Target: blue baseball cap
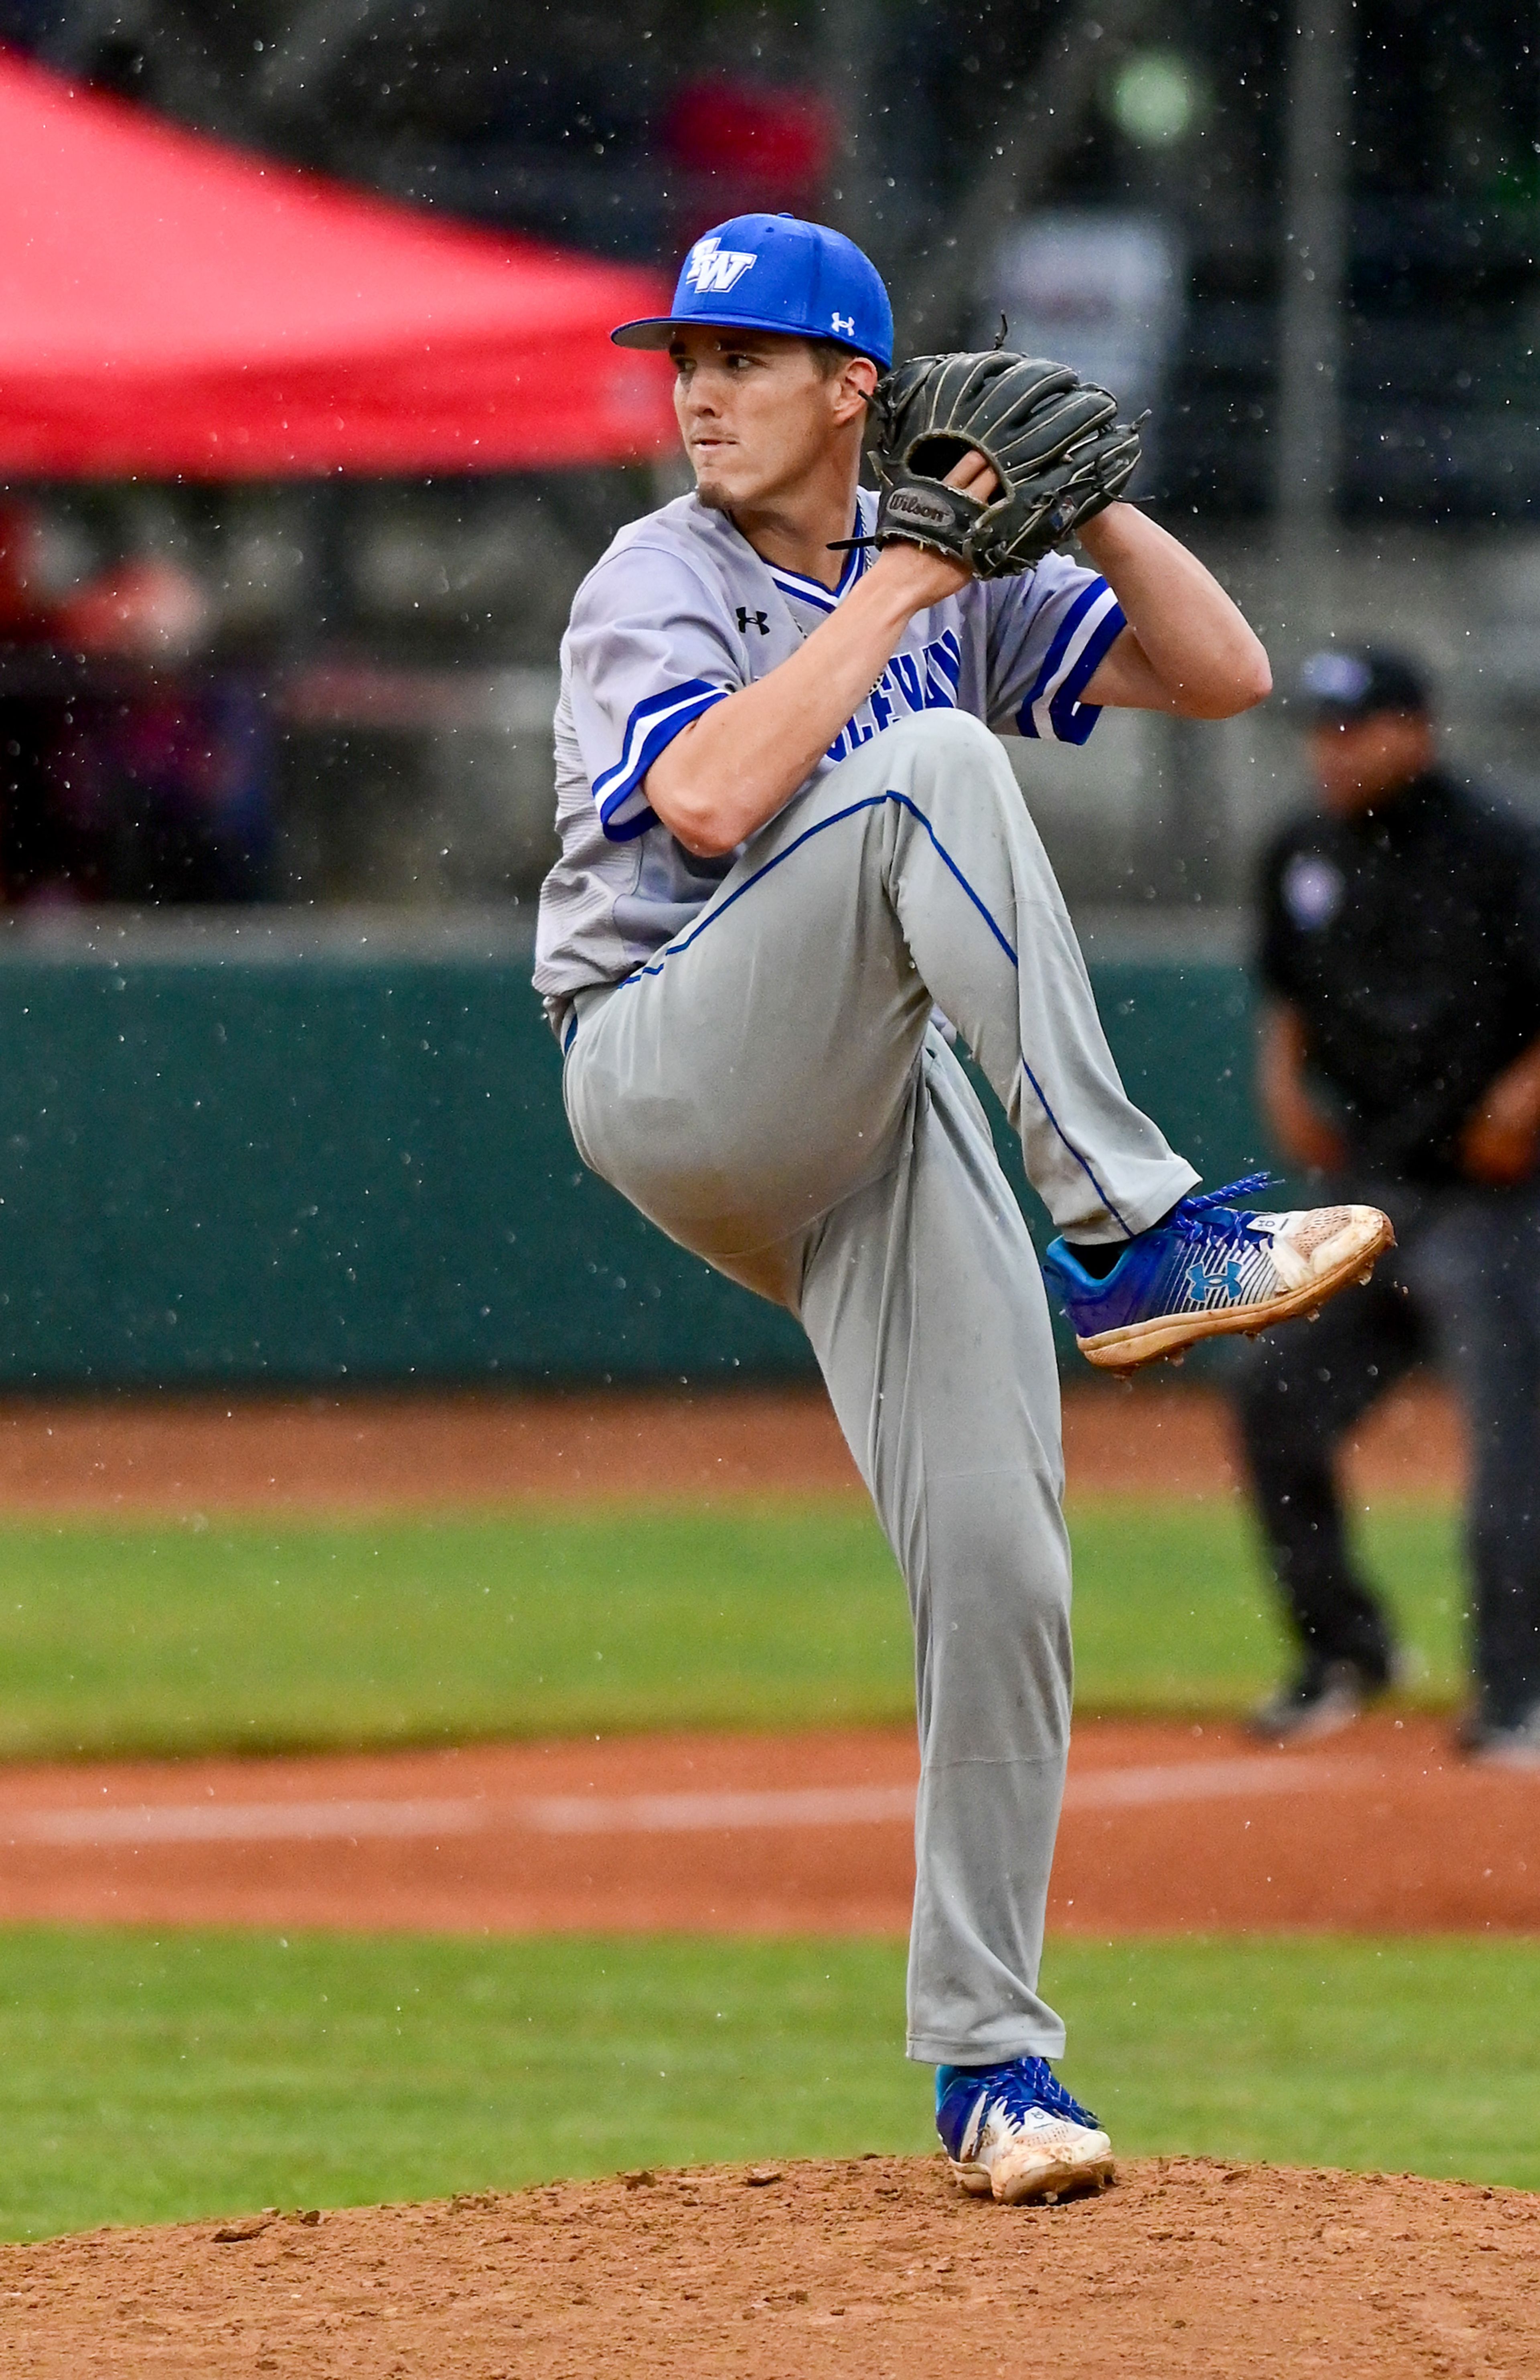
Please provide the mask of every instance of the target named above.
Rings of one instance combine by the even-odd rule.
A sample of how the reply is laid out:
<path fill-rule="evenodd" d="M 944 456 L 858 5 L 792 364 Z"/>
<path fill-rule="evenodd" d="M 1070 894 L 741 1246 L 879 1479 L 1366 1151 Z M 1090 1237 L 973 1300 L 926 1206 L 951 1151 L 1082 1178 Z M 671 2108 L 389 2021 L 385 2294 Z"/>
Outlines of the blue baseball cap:
<path fill-rule="evenodd" d="M 637 348 L 663 349 L 674 330 L 695 324 L 758 330 L 835 342 L 890 369 L 892 361 L 892 310 L 882 281 L 870 261 L 851 240 L 834 229 L 783 214 L 752 213 L 734 218 L 695 240 L 681 270 L 670 315 L 626 322 L 611 333 L 615 344 Z"/>

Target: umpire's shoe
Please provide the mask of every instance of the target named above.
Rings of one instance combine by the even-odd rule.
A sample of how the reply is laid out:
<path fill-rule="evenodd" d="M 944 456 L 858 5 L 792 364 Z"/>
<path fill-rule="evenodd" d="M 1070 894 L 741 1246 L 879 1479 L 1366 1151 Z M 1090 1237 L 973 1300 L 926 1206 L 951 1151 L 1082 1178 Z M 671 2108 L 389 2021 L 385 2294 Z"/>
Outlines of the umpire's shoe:
<path fill-rule="evenodd" d="M 1364 1658 L 1308 1656 L 1293 1679 L 1282 1685 L 1250 1714 L 1245 1725 L 1255 1737 L 1276 1743 L 1316 1740 L 1340 1731 L 1354 1723 L 1369 1702 L 1388 1691 L 1405 1668 L 1387 1649 Z"/>
<path fill-rule="evenodd" d="M 1366 1281 L 1378 1257 L 1396 1243 L 1389 1219 L 1378 1209 L 1357 1205 L 1265 1213 L 1231 1203 L 1267 1185 L 1269 1176 L 1250 1175 L 1213 1192 L 1185 1197 L 1157 1225 L 1131 1239 L 1111 1269 L 1099 1277 L 1064 1239 L 1056 1239 L 1045 1254 L 1044 1269 L 1063 1299 L 1081 1352 L 1097 1366 L 1123 1374 L 1158 1357 L 1179 1358 L 1188 1346 L 1207 1337 L 1243 1332 L 1249 1336 L 1298 1315 L 1312 1317 L 1322 1303 L 1352 1281 Z"/>
<path fill-rule="evenodd" d="M 976 2068 L 940 2066 L 936 2080 L 937 2127 L 954 2179 L 969 2192 L 1009 2204 L 1057 2199 L 1101 2188 L 1114 2178 L 1111 2143 L 1094 2118 L 1061 2087 L 1043 2058 L 1023 2058 L 1004 2064 Z"/>
<path fill-rule="evenodd" d="M 1540 1698 L 1510 1720 L 1477 1718 L 1467 1733 L 1463 1747 L 1479 1765 L 1540 1774 Z"/>

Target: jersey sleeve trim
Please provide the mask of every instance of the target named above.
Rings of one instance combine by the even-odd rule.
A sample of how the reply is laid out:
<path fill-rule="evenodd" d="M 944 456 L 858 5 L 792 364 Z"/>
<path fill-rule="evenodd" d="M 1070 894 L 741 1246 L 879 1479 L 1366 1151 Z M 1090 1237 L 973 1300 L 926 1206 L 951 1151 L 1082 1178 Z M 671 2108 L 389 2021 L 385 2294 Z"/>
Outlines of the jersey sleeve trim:
<path fill-rule="evenodd" d="M 1017 725 L 1023 738 L 1084 745 L 1100 716 L 1100 706 L 1084 704 L 1080 698 L 1108 650 L 1128 623 L 1108 582 L 1098 577 L 1082 590 L 1060 625 L 1036 678 L 1018 712 Z"/>
<path fill-rule="evenodd" d="M 659 821 L 640 788 L 649 768 L 676 735 L 712 705 L 726 698 L 728 689 L 696 679 L 683 682 L 638 703 L 630 714 L 620 759 L 593 782 L 592 792 L 603 833 L 610 842 L 624 842 L 636 838 Z"/>

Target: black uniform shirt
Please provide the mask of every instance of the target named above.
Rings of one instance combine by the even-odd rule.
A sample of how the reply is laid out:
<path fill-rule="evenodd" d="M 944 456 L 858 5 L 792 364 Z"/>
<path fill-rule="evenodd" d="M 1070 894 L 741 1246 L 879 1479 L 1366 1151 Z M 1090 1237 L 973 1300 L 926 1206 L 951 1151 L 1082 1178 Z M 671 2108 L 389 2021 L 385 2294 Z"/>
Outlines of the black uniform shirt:
<path fill-rule="evenodd" d="M 1540 1034 L 1540 843 L 1523 824 L 1434 771 L 1353 819 L 1320 814 L 1290 826 L 1270 846 L 1263 869 L 1261 972 L 1264 983 L 1303 1015 L 1312 1065 L 1335 1095 L 1354 1157 L 1367 1168 L 1426 1182 L 1453 1177 L 1458 1131 L 1495 1076 Z"/>

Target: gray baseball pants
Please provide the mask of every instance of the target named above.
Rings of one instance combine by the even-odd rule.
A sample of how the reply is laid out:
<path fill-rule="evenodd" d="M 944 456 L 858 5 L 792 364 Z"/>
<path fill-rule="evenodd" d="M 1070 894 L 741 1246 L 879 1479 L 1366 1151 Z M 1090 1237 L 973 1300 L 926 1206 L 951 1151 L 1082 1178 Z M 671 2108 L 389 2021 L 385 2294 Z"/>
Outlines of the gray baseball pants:
<path fill-rule="evenodd" d="M 585 1161 L 683 1245 L 799 1316 L 908 1589 L 915 1633 L 921 1767 L 908 1995 L 908 2055 L 922 2061 L 974 2064 L 1062 2051 L 1063 2023 L 1037 1992 L 1049 1878 L 1062 1791 L 1071 1707 L 1070 1578 L 1057 1374 L 1045 1293 L 1028 1235 L 964 1072 L 930 1016 L 938 1006 L 974 1053 L 1021 1135 L 1028 1177 L 1060 1229 L 1089 1242 L 1118 1240 L 1156 1221 L 1198 1178 L 1122 1092 L 1061 895 L 1003 751 L 972 716 L 937 710 L 895 726 L 823 778 L 750 840 L 708 906 L 673 943 L 620 984 L 579 994 L 566 1033 L 565 1102 Z"/>

